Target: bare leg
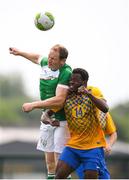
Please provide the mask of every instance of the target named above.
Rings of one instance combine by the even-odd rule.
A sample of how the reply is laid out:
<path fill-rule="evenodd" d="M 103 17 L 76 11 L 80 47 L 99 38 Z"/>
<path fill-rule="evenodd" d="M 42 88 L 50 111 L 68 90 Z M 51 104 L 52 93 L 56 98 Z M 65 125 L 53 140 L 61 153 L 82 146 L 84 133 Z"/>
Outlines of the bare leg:
<path fill-rule="evenodd" d="M 67 177 L 75 170 L 72 168 L 67 164 L 63 161 L 59 160 L 57 164 L 56 173 L 55 179 L 67 179 Z"/>
<path fill-rule="evenodd" d="M 55 162 L 54 152 L 45 152 L 45 157 L 47 169 L 48 173 L 53 174 L 55 174 L 55 165 L 56 167 Z"/>
<path fill-rule="evenodd" d="M 54 153 L 55 159 L 55 165 L 57 165 L 60 154 L 61 153 L 55 153 L 57 152 Z"/>

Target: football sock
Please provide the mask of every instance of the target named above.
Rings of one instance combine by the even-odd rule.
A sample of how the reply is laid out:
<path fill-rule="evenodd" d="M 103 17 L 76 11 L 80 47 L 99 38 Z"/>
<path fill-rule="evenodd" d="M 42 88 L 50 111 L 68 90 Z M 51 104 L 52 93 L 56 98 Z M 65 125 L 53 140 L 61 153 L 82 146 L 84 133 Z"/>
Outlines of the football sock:
<path fill-rule="evenodd" d="M 67 178 L 68 179 L 72 179 L 70 174 Z"/>
<path fill-rule="evenodd" d="M 51 173 L 48 173 L 47 179 L 54 179 L 55 178 L 55 174 Z"/>

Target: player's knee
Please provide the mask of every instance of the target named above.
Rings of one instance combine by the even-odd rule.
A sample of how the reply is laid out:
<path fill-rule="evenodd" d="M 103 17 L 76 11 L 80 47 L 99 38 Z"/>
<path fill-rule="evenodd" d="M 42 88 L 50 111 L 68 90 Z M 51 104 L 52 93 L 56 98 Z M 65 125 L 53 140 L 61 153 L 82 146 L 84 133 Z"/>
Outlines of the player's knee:
<path fill-rule="evenodd" d="M 67 164 L 66 164 L 62 161 L 59 160 L 57 166 L 56 165 L 56 170 L 55 179 L 68 179 L 66 178 L 70 175 L 71 169 L 70 170 L 67 166 Z"/>
<path fill-rule="evenodd" d="M 86 170 L 84 174 L 85 174 L 85 179 L 98 179 L 98 172 L 94 170 Z"/>

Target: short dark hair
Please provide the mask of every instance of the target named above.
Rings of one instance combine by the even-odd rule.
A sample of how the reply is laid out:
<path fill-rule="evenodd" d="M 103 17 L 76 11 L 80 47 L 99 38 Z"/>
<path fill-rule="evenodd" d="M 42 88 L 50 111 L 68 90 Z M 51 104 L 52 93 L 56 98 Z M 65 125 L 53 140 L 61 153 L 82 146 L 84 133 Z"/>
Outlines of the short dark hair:
<path fill-rule="evenodd" d="M 59 50 L 59 55 L 60 53 L 59 58 L 62 59 L 67 59 L 68 55 L 68 50 L 64 47 L 60 47 Z"/>
<path fill-rule="evenodd" d="M 76 74 L 80 74 L 82 78 L 83 81 L 88 81 L 89 77 L 89 76 L 88 72 L 84 69 L 80 68 L 76 68 L 72 70 L 74 71 L 71 73 Z"/>
<path fill-rule="evenodd" d="M 59 52 L 59 57 L 62 61 L 62 59 L 67 59 L 68 55 L 68 50 L 63 46 L 58 44 L 56 45 L 51 49 L 54 49 L 55 51 L 58 50 Z"/>

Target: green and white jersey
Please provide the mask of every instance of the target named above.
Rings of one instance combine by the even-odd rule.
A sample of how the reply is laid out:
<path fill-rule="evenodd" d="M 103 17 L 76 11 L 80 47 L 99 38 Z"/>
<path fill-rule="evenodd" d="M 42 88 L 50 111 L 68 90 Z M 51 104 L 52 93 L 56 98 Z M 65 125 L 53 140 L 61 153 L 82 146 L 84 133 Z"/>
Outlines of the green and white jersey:
<path fill-rule="evenodd" d="M 40 80 L 40 96 L 41 100 L 44 100 L 55 96 L 56 94 L 56 90 L 57 86 L 64 86 L 64 88 L 68 88 L 68 84 L 72 73 L 72 70 L 70 66 L 66 64 L 64 64 L 64 66 L 59 69 L 55 71 L 51 70 L 48 66 L 48 59 L 49 58 L 45 57 L 41 59 L 40 63 L 41 67 Z M 55 114 L 55 118 L 61 121 L 66 119 L 65 117 L 64 108 L 56 113 Z"/>

